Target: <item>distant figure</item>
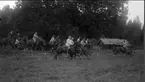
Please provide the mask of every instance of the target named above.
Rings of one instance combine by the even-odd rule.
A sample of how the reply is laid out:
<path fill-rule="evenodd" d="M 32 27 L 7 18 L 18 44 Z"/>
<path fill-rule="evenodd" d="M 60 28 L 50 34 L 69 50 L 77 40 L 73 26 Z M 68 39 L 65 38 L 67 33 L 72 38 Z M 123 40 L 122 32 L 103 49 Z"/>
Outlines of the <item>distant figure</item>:
<path fill-rule="evenodd" d="M 39 37 L 37 32 L 35 32 L 33 36 L 33 39 L 35 43 L 37 39 L 40 39 L 40 37 Z"/>
<path fill-rule="evenodd" d="M 81 38 L 79 37 L 77 40 L 77 42 L 80 42 Z"/>
<path fill-rule="evenodd" d="M 14 31 L 11 30 L 9 34 L 8 33 L 8 38 L 12 38 L 14 34 Z"/>
<path fill-rule="evenodd" d="M 55 44 L 56 40 L 56 36 L 54 35 L 53 35 L 49 42 L 49 44 L 52 44 L 50 45 Z"/>
<path fill-rule="evenodd" d="M 17 33 L 16 38 L 20 38 L 20 33 Z"/>
<path fill-rule="evenodd" d="M 74 45 L 74 42 L 72 37 L 70 36 L 68 36 L 68 40 L 67 38 L 65 46 L 66 46 L 69 50 L 71 46 Z"/>
<path fill-rule="evenodd" d="M 89 43 L 89 39 L 87 38 L 85 42 L 87 45 Z"/>
<path fill-rule="evenodd" d="M 86 43 L 85 37 L 84 39 L 82 39 L 80 43 L 82 47 L 84 47 Z"/>
<path fill-rule="evenodd" d="M 20 38 L 17 38 L 15 42 L 15 45 L 18 45 L 20 42 Z"/>

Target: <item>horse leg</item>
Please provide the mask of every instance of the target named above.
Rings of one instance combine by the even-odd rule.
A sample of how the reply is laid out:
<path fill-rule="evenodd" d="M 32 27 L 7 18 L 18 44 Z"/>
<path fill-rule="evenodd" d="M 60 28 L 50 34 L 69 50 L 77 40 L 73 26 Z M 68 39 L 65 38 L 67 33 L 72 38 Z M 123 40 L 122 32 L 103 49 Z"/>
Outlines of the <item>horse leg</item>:
<path fill-rule="evenodd" d="M 53 60 L 57 60 L 57 57 L 61 54 L 56 53 L 54 57 L 53 56 Z"/>
<path fill-rule="evenodd" d="M 72 61 L 73 57 L 73 54 L 70 54 L 70 58 Z"/>
<path fill-rule="evenodd" d="M 75 59 L 76 55 L 75 57 L 76 53 L 74 49 L 71 50 L 70 48 L 68 51 L 69 56 L 71 60 L 74 59 Z"/>
<path fill-rule="evenodd" d="M 15 46 L 18 46 L 14 43 L 10 43 L 10 44 L 13 49 L 18 48 Z"/>
<path fill-rule="evenodd" d="M 73 54 L 73 59 L 76 59 L 76 53 Z"/>
<path fill-rule="evenodd" d="M 17 50 L 18 46 L 16 43 L 13 48 L 16 48 Z"/>
<path fill-rule="evenodd" d="M 37 50 L 37 44 L 35 44 L 34 49 L 36 52 Z"/>
<path fill-rule="evenodd" d="M 44 51 L 43 45 L 41 43 L 40 46 L 40 51 Z"/>
<path fill-rule="evenodd" d="M 43 51 L 44 51 L 44 50 L 43 46 L 40 46 L 40 50 Z"/>
<path fill-rule="evenodd" d="M 85 56 L 89 59 L 87 60 L 90 60 L 89 55 L 88 56 L 85 52 Z"/>
<path fill-rule="evenodd" d="M 74 50 L 73 55 L 72 53 L 73 59 L 76 59 L 77 54 L 77 50 Z"/>
<path fill-rule="evenodd" d="M 85 55 L 88 59 L 89 61 L 90 59 L 88 53 L 84 50 L 82 51 L 83 55 Z"/>
<path fill-rule="evenodd" d="M 42 47 L 39 43 L 39 45 L 37 45 L 37 50 L 42 51 Z"/>
<path fill-rule="evenodd" d="M 33 44 L 32 46 L 32 50 L 36 50 L 36 44 Z"/>
<path fill-rule="evenodd" d="M 83 52 L 81 48 L 79 51 L 78 57 L 79 55 L 80 61 L 81 59 L 82 54 L 83 56 Z"/>
<path fill-rule="evenodd" d="M 79 56 L 79 52 L 77 51 L 76 50 L 74 57 L 76 60 L 77 56 Z"/>
<path fill-rule="evenodd" d="M 68 50 L 67 48 L 66 53 L 68 57 L 70 56 L 71 58 L 71 52 L 69 48 Z"/>
<path fill-rule="evenodd" d="M 34 45 L 35 44 L 31 44 L 29 45 L 28 46 L 29 50 L 32 51 L 33 51 Z"/>
<path fill-rule="evenodd" d="M 50 52 L 53 53 L 53 48 L 54 47 L 50 48 Z"/>
<path fill-rule="evenodd" d="M 67 52 L 68 58 L 69 59 L 71 59 L 72 61 L 73 57 L 73 53 L 70 51 Z"/>
<path fill-rule="evenodd" d="M 39 44 L 35 44 L 35 51 L 39 50 L 38 45 Z"/>

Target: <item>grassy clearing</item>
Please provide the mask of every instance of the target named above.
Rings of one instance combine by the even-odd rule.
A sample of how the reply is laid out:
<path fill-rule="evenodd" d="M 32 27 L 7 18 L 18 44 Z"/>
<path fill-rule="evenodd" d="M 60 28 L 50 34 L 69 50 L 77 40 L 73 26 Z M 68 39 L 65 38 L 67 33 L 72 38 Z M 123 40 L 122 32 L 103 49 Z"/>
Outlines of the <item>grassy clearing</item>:
<path fill-rule="evenodd" d="M 142 66 L 138 65 L 131 65 L 133 60 L 131 58 L 124 56 L 113 56 L 113 55 L 110 50 L 103 51 L 99 48 L 96 48 L 92 51 L 92 55 L 91 60 L 86 60 L 88 59 L 84 57 L 83 61 L 78 59 L 72 60 L 68 60 L 67 58 L 63 57 L 59 57 L 59 60 L 53 60 L 52 53 L 50 57 L 49 53 L 45 54 L 43 53 L 45 52 L 23 52 L 11 50 L 1 50 L 0 53 L 0 82 L 134 82 L 138 82 L 140 73 L 142 73 Z M 141 51 L 138 51 L 137 54 L 141 54 Z"/>

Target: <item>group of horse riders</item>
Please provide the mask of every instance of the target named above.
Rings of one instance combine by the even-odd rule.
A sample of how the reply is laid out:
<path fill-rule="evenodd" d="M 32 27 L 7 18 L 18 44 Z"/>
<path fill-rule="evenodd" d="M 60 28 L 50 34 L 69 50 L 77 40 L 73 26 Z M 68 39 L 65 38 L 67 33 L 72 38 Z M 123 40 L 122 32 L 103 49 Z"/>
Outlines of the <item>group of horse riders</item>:
<path fill-rule="evenodd" d="M 75 44 L 74 38 L 72 36 L 68 36 L 68 38 L 66 40 L 64 45 L 69 49 L 71 49 L 69 48 Z M 80 36 L 76 41 L 76 42 L 81 44 L 81 47 L 84 47 L 87 43 L 88 45 L 89 40 L 84 38 L 84 39 L 81 40 Z M 56 38 L 54 34 L 52 37 L 53 38 L 51 38 L 49 43 L 53 44 L 59 40 L 57 36 Z"/>
<path fill-rule="evenodd" d="M 74 39 L 72 36 L 68 36 L 68 38 L 62 43 L 64 43 L 64 47 L 65 45 L 68 49 L 76 43 L 74 42 L 80 43 L 82 48 L 83 46 L 84 48 L 84 45 L 88 43 L 88 39 L 85 39 L 85 38 L 81 40 L 80 36 L 75 42 Z M 15 43 L 13 44 L 18 45 L 19 45 L 21 38 L 20 37 L 20 33 L 15 33 L 14 31 L 10 31 L 9 36 L 8 34 L 8 39 L 11 40 L 14 36 L 15 38 Z M 58 36 L 53 35 L 49 42 L 50 45 L 60 44 L 61 42 L 60 37 Z M 38 36 L 38 34 L 36 31 L 33 35 L 32 41 L 33 40 L 35 44 L 37 41 L 38 40 L 42 40 L 42 38 Z"/>

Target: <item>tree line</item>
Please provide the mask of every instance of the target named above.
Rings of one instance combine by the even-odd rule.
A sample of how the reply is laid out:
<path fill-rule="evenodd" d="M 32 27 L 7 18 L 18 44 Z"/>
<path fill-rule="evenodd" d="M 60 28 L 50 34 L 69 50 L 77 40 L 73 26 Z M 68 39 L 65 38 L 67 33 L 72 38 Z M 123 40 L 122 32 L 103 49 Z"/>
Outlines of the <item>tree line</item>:
<path fill-rule="evenodd" d="M 124 24 L 127 19 L 125 15 L 127 14 L 127 10 L 120 10 L 120 7 L 124 8 L 123 7 L 123 3 L 125 3 L 125 0 L 120 0 L 116 1 L 112 0 L 83 0 L 85 1 L 77 0 L 30 0 L 32 1 L 24 0 L 18 0 L 16 8 L 13 11 L 9 6 L 5 6 L 0 12 L 1 19 L 0 28 L 1 30 L 5 30 L 5 32 L 3 31 L 0 34 L 1 36 L 9 31 L 8 29 L 14 29 L 18 31 L 23 35 L 31 35 L 36 31 L 37 31 L 39 35 L 47 39 L 49 39 L 53 34 L 60 35 L 66 37 L 66 35 L 68 35 L 79 36 L 79 35 L 88 37 L 93 38 L 99 38 L 102 36 L 104 36 L 108 38 L 124 38 L 129 40 L 133 42 L 134 43 L 143 42 L 143 31 L 138 28 L 140 27 L 138 23 L 131 23 L 128 25 Z"/>

